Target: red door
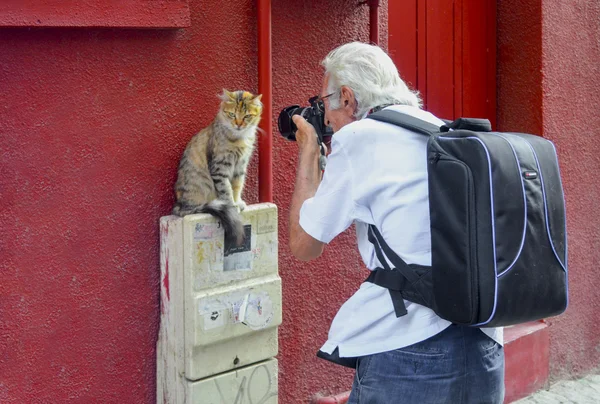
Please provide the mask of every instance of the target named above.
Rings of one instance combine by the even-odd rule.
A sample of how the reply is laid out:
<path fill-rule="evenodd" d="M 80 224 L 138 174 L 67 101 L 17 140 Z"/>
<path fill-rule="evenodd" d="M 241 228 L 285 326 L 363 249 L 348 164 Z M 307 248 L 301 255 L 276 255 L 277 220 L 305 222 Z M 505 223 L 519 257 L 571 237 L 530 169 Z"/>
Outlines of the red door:
<path fill-rule="evenodd" d="M 389 51 L 403 78 L 413 88 L 418 89 L 423 99 L 425 108 L 442 118 L 451 119 L 461 116 L 488 118 L 495 129 L 496 117 L 496 2 L 492 0 L 391 0 L 388 5 L 389 31 Z"/>

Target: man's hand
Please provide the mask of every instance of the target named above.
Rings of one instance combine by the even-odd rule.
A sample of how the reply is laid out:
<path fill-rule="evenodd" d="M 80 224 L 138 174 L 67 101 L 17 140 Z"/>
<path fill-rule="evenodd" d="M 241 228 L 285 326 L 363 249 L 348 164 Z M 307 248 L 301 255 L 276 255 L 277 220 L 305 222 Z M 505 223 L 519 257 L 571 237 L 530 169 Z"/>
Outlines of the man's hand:
<path fill-rule="evenodd" d="M 318 143 L 318 139 L 316 131 L 314 127 L 305 119 L 299 115 L 294 115 L 292 119 L 294 123 L 297 127 L 296 137 L 296 141 L 298 145 L 300 153 L 304 153 L 306 151 L 319 151 Z"/>
<path fill-rule="evenodd" d="M 303 230 L 299 223 L 299 212 L 304 201 L 314 196 L 321 180 L 321 172 L 318 164 L 320 153 L 316 132 L 313 126 L 300 116 L 296 115 L 292 118 L 298 129 L 296 133 L 296 138 L 299 148 L 299 161 L 295 187 L 290 208 L 290 238 L 289 242 L 290 248 L 295 257 L 301 260 L 306 261 L 319 257 L 322 253 L 324 244 L 315 239 Z"/>

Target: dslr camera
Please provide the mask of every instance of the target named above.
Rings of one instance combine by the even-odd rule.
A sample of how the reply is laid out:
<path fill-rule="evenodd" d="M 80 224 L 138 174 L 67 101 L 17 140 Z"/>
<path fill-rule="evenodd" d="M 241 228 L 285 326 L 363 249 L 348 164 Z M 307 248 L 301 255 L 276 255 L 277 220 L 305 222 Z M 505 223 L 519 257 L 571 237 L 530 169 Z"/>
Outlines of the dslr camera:
<path fill-rule="evenodd" d="M 314 127 L 318 137 L 318 142 L 320 146 L 323 142 L 327 143 L 333 134 L 333 130 L 325 124 L 325 110 L 323 102 L 317 95 L 308 99 L 310 107 L 301 107 L 298 105 L 294 105 L 283 108 L 279 115 L 278 122 L 278 129 L 282 136 L 288 140 L 295 141 L 296 137 L 297 128 L 291 118 L 295 115 L 299 115 L 303 117 Z"/>

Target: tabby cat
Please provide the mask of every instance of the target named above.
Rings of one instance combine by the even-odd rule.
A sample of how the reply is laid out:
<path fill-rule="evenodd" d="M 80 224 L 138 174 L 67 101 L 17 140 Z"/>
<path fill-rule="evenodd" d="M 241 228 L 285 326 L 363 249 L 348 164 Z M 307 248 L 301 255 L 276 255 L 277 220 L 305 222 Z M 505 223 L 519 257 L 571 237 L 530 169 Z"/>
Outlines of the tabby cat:
<path fill-rule="evenodd" d="M 244 237 L 242 222 L 238 212 L 247 207 L 241 198 L 248 162 L 253 152 L 257 129 L 262 111 L 261 95 L 255 95 L 246 91 L 231 92 L 224 90 L 220 96 L 221 102 L 219 111 L 210 125 L 203 129 L 191 139 L 184 152 L 180 161 L 175 189 L 176 202 L 171 213 L 180 216 L 198 213 L 208 213 L 218 218 L 224 227 L 226 240 L 239 245 Z"/>

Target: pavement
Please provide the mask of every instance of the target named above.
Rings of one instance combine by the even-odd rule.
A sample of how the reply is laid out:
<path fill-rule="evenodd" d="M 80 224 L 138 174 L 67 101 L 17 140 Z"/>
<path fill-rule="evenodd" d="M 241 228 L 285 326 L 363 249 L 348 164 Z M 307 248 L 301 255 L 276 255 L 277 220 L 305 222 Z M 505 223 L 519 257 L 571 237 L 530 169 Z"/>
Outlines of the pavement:
<path fill-rule="evenodd" d="M 513 402 L 513 404 L 569 404 L 573 403 L 578 404 L 600 404 L 600 374 L 586 376 L 586 377 L 577 380 L 561 381 L 553 385 L 547 390 L 541 390 L 526 398 Z"/>

